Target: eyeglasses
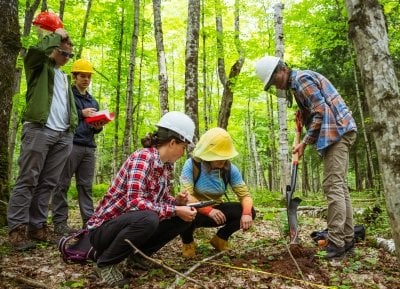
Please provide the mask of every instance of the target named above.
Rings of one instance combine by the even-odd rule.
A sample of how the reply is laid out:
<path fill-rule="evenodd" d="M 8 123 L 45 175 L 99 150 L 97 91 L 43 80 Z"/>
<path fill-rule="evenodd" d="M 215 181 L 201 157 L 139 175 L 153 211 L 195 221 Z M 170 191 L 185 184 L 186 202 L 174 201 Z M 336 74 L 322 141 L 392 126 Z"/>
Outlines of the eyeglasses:
<path fill-rule="evenodd" d="M 74 54 L 72 53 L 70 53 L 66 51 L 59 48 L 57 48 L 57 51 L 63 56 L 67 58 L 73 58 L 74 56 Z"/>

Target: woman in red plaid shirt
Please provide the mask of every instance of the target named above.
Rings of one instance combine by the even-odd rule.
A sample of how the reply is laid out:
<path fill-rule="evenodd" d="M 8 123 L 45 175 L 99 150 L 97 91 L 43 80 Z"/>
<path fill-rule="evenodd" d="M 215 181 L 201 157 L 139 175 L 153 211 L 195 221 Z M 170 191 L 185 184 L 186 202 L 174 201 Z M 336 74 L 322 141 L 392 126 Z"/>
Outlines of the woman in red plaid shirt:
<path fill-rule="evenodd" d="M 151 255 L 182 232 L 189 228 L 196 215 L 196 210 L 185 205 L 188 200 L 186 192 L 181 192 L 175 197 L 171 196 L 173 163 L 183 156 L 188 145 L 192 143 L 195 126 L 193 121 L 185 114 L 178 112 L 167 112 L 157 124 L 158 130 L 142 139 L 143 148 L 130 155 L 118 172 L 107 192 L 99 204 L 94 214 L 86 225 L 90 231 L 90 240 L 93 246 L 98 253 L 97 267 L 98 275 L 110 286 L 123 286 L 129 282 L 115 266 L 126 258 L 129 266 L 148 270 L 148 262 L 138 254 L 133 254 L 131 246 L 123 240 L 128 239 L 145 254 Z"/>

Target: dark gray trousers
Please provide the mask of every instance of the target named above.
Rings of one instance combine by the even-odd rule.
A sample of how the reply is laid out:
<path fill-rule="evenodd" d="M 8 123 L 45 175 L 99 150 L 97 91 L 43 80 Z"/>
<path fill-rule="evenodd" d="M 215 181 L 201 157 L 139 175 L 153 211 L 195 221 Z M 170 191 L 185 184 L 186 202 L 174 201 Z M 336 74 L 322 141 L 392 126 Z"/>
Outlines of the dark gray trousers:
<path fill-rule="evenodd" d="M 10 231 L 21 225 L 29 225 L 30 230 L 40 229 L 47 224 L 48 208 L 49 200 L 52 192 L 58 182 L 62 169 L 69 154 L 72 148 L 73 133 L 55 131 L 37 124 L 29 123 L 25 123 L 22 130 L 20 155 L 18 160 L 19 168 L 19 174 L 8 205 L 8 227 Z"/>
<path fill-rule="evenodd" d="M 75 174 L 75 180 L 78 193 L 78 200 L 82 221 L 84 226 L 94 212 L 92 196 L 92 186 L 94 177 L 95 163 L 96 162 L 95 153 L 96 149 L 84 146 L 74 144 L 71 152 L 66 162 L 60 178 L 59 183 L 53 193 L 52 204 L 52 215 L 53 223 L 56 224 L 67 223 L 68 215 L 68 202 L 67 193 L 69 189 L 73 175 Z"/>

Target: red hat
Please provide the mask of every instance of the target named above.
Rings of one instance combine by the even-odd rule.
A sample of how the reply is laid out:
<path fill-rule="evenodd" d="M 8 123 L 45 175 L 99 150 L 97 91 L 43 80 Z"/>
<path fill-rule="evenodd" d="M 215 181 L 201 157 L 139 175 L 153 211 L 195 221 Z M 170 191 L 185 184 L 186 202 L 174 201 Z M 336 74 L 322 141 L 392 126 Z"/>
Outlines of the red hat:
<path fill-rule="evenodd" d="M 55 30 L 59 28 L 63 28 L 63 24 L 59 16 L 54 13 L 46 11 L 44 11 L 37 15 L 33 22 L 33 25 L 38 26 L 43 29 L 54 32 Z"/>

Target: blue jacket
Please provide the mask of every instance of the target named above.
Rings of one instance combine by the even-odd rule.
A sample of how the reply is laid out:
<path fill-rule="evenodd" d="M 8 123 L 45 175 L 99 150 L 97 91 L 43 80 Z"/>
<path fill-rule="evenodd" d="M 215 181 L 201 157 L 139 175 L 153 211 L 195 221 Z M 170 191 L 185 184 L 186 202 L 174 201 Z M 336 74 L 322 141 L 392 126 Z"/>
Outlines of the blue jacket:
<path fill-rule="evenodd" d="M 95 148 L 96 146 L 94 138 L 94 135 L 99 133 L 103 129 L 96 129 L 91 126 L 85 122 L 85 119 L 82 114 L 82 110 L 86 108 L 94 108 L 99 111 L 99 106 L 97 102 L 87 91 L 85 95 L 81 94 L 75 86 L 73 86 L 72 89 L 75 99 L 76 108 L 78 113 L 79 121 L 78 126 L 75 132 L 73 142 L 76 145 L 78 145 Z"/>

